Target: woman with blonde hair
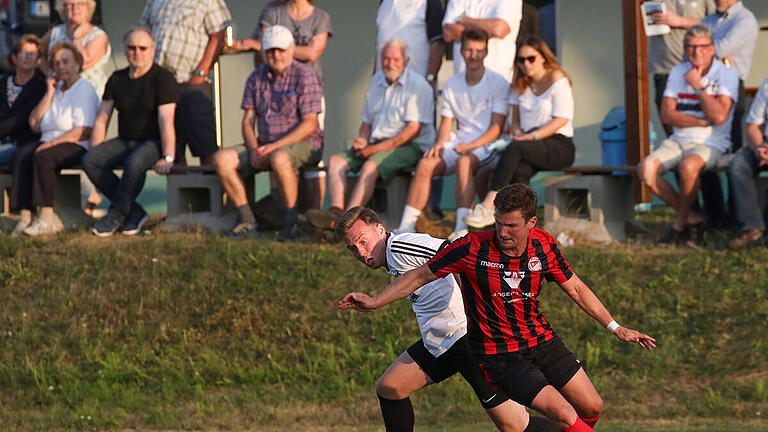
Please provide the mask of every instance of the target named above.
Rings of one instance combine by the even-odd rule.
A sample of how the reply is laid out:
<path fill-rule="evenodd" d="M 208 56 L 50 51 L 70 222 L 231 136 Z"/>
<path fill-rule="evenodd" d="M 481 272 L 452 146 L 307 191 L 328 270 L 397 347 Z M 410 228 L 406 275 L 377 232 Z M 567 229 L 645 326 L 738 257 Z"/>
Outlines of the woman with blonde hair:
<path fill-rule="evenodd" d="M 463 219 L 470 227 L 481 228 L 494 223 L 494 199 L 498 190 L 511 183 L 529 183 L 531 177 L 539 170 L 560 170 L 573 164 L 575 154 L 573 122 L 574 104 L 570 77 L 562 68 L 545 42 L 539 36 L 529 35 L 519 40 L 515 64 L 515 73 L 510 92 L 511 117 L 510 124 L 511 141 L 504 151 L 493 175 L 490 189 L 485 198 Z"/>
<path fill-rule="evenodd" d="M 96 7 L 96 0 L 59 0 L 57 3 L 58 9 L 65 22 L 50 29 L 43 37 L 43 50 L 44 60 L 48 59 L 49 52 L 58 42 L 69 42 L 73 44 L 83 57 L 83 70 L 81 76 L 90 82 L 99 97 L 103 94 L 104 86 L 112 71 L 111 58 L 111 48 L 106 32 L 90 22 Z M 44 72 L 50 72 L 43 63 Z"/>

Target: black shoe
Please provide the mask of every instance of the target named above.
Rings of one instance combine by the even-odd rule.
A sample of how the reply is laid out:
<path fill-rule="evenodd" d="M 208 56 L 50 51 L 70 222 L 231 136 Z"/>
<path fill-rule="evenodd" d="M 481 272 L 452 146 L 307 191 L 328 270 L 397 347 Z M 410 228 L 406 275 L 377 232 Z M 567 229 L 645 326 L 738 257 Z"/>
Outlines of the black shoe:
<path fill-rule="evenodd" d="M 135 235 L 141 232 L 143 225 L 147 222 L 149 217 L 146 211 L 142 208 L 138 206 L 138 209 L 133 210 L 125 221 L 121 233 L 124 235 Z"/>
<path fill-rule="evenodd" d="M 289 226 L 283 226 L 283 228 L 279 231 L 277 239 L 278 241 L 283 242 L 292 240 L 296 238 L 298 231 L 297 224 L 293 224 Z"/>
<path fill-rule="evenodd" d="M 115 234 L 119 230 L 121 226 L 121 222 L 116 214 L 110 211 L 108 214 L 97 221 L 93 225 L 91 231 L 96 235 L 100 237 L 109 237 Z"/>
<path fill-rule="evenodd" d="M 702 239 L 704 227 L 704 223 L 700 223 L 696 224 L 690 224 L 686 226 L 688 237 L 686 241 L 686 245 L 695 249 L 699 249 L 702 242 Z"/>
<path fill-rule="evenodd" d="M 664 247 L 676 245 L 682 243 L 685 237 L 685 231 L 678 231 L 671 227 L 670 229 L 658 242 L 659 246 Z"/>

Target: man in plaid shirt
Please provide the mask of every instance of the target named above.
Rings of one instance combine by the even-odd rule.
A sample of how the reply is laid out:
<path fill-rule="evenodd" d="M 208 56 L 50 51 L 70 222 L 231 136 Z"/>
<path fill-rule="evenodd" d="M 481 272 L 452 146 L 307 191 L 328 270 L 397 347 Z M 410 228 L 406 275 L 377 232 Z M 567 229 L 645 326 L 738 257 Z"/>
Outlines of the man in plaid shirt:
<path fill-rule="evenodd" d="M 213 157 L 217 150 L 215 124 L 212 100 L 212 90 L 207 78 L 209 72 L 219 55 L 224 45 L 225 29 L 232 19 L 224 0 L 148 0 L 139 22 L 150 28 L 157 43 L 155 63 L 171 71 L 181 86 L 181 93 L 175 116 L 177 136 L 176 157 L 166 156 L 167 161 L 183 160 L 185 152 L 184 143 L 189 144 L 191 153 L 201 158 L 202 163 L 212 163 Z"/>
<path fill-rule="evenodd" d="M 246 149 L 240 153 L 234 148 L 220 149 L 215 155 L 216 168 L 228 196 L 239 210 L 240 222 L 231 230 L 234 236 L 244 235 L 256 229 L 255 218 L 248 203 L 245 187 L 241 177 L 250 176 L 259 171 L 272 170 L 277 174 L 280 189 L 287 212 L 278 239 L 282 241 L 293 238 L 296 230 L 298 185 L 297 170 L 306 164 L 317 165 L 321 158 L 323 142 L 323 133 L 318 124 L 318 114 L 322 112 L 321 103 L 323 92 L 316 74 L 312 68 L 293 59 L 295 45 L 292 33 L 284 26 L 274 25 L 264 32 L 262 46 L 266 63 L 253 71 L 246 82 L 241 107 L 244 111 L 242 131 Z M 253 127 L 258 126 L 258 139 Z"/>

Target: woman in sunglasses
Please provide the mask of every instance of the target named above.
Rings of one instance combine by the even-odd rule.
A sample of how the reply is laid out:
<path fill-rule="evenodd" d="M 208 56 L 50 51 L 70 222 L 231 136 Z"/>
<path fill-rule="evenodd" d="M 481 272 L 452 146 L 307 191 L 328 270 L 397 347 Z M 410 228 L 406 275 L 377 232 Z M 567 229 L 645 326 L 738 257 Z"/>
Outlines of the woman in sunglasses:
<path fill-rule="evenodd" d="M 489 191 L 482 203 L 477 204 L 463 220 L 472 228 L 482 228 L 494 223 L 494 199 L 498 190 L 511 183 L 529 184 L 530 179 L 538 170 L 560 170 L 573 164 L 575 154 L 573 122 L 574 104 L 570 77 L 561 67 L 545 42 L 539 36 L 529 35 L 519 40 L 515 63 L 515 70 L 510 95 L 511 114 L 510 123 L 511 142 L 505 149 L 494 172 Z"/>

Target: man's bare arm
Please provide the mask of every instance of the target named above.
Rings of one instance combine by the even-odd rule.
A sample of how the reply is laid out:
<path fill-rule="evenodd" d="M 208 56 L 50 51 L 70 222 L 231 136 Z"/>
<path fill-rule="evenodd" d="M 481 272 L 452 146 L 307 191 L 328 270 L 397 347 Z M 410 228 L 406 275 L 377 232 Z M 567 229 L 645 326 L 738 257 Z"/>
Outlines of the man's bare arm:
<path fill-rule="evenodd" d="M 604 327 L 615 321 L 609 312 L 592 291 L 575 273 L 569 280 L 559 285 L 562 290 L 584 311 Z M 615 336 L 624 341 L 638 343 L 642 348 L 651 349 L 655 347 L 655 339 L 638 331 L 619 326 L 612 332 Z"/>
<path fill-rule="evenodd" d="M 412 293 L 422 286 L 439 278 L 431 272 L 428 265 L 425 264 L 403 274 L 391 283 L 375 296 L 371 297 L 366 294 L 360 292 L 348 293 L 338 304 L 339 308 L 344 309 L 352 308 L 362 312 L 369 312 L 387 305 Z"/>

